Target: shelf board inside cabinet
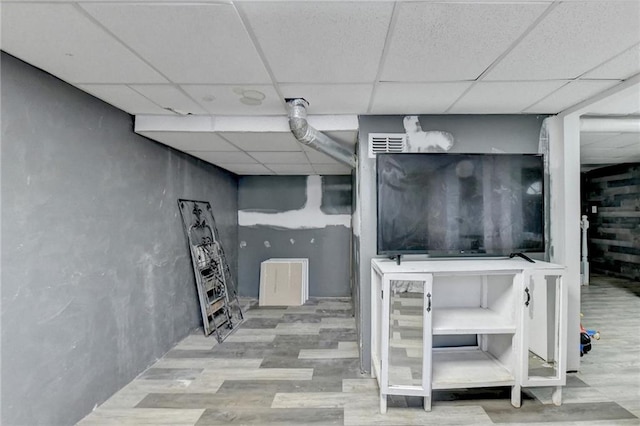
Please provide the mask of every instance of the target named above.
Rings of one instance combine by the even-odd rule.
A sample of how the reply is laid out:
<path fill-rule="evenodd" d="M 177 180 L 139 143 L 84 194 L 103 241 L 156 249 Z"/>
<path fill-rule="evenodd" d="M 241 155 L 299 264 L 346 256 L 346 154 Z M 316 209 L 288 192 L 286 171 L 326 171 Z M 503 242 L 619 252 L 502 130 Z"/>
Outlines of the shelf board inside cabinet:
<path fill-rule="evenodd" d="M 448 389 L 497 386 L 507 386 L 515 384 L 514 374 L 489 353 L 475 349 L 453 349 L 433 350 L 433 389 Z"/>
<path fill-rule="evenodd" d="M 489 309 L 483 308 L 442 308 L 433 310 L 433 322 L 432 327 L 434 335 L 471 334 L 513 334 L 516 330 L 516 326 L 515 321 L 509 319 Z"/>

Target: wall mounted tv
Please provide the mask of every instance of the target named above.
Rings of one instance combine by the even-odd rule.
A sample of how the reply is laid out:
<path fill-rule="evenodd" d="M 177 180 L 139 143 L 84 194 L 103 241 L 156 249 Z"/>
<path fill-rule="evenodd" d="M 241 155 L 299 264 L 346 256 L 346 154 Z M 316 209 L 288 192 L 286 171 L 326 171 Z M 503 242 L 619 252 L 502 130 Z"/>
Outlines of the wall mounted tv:
<path fill-rule="evenodd" d="M 377 251 L 379 255 L 427 254 L 438 256 L 502 256 L 517 252 L 544 252 L 544 164 L 542 155 L 524 154 L 398 153 L 400 154 L 377 154 Z"/>

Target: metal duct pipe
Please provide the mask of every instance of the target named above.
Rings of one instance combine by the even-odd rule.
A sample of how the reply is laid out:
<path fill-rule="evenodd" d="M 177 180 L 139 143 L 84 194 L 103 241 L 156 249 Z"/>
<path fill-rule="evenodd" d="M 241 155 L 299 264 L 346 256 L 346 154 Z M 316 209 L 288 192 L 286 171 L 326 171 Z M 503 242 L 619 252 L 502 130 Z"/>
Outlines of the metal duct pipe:
<path fill-rule="evenodd" d="M 580 130 L 583 132 L 630 132 L 635 133 L 640 132 L 640 117 L 595 117 L 583 116 L 580 120 Z"/>
<path fill-rule="evenodd" d="M 287 99 L 287 103 L 289 110 L 289 122 L 290 128 L 295 138 L 303 144 L 310 146 L 319 151 L 352 168 L 356 168 L 356 157 L 354 153 L 333 139 L 320 132 L 308 124 L 306 109 L 309 104 L 304 98 L 296 98 L 294 99 Z"/>

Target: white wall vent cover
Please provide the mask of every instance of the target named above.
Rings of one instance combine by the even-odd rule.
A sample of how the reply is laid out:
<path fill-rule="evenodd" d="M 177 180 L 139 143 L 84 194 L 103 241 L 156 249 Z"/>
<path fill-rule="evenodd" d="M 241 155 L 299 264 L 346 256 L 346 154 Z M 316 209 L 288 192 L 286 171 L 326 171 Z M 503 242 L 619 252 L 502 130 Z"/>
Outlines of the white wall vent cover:
<path fill-rule="evenodd" d="M 375 158 L 377 153 L 399 153 L 406 152 L 406 134 L 402 133 L 369 133 L 368 150 L 369 158 Z"/>

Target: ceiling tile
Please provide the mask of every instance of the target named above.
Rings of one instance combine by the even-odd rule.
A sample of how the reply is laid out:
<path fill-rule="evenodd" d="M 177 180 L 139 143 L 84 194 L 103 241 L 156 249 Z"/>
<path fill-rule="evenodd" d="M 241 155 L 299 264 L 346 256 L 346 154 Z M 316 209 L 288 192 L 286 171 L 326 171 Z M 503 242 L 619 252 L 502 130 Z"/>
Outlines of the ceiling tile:
<path fill-rule="evenodd" d="M 305 98 L 309 103 L 307 110 L 309 114 L 354 114 L 366 112 L 373 88 L 373 84 L 317 84 L 313 85 L 309 84 L 283 84 L 279 86 L 281 92 L 285 98 Z"/>
<path fill-rule="evenodd" d="M 304 152 L 249 152 L 247 153 L 260 162 L 268 165 L 273 164 L 308 164 L 309 162 Z"/>
<path fill-rule="evenodd" d="M 623 163 L 636 162 L 640 160 L 640 154 L 637 150 L 621 149 L 595 150 L 597 149 L 586 149 L 581 151 L 581 163 L 591 163 L 595 164 L 610 163 Z"/>
<path fill-rule="evenodd" d="M 268 83 L 270 79 L 262 62 L 233 5 L 229 4 L 199 4 L 83 3 L 83 8 L 119 38 L 175 83 Z"/>
<path fill-rule="evenodd" d="M 204 114 L 207 112 L 181 91 L 172 85 L 131 85 L 130 87 L 155 103 L 165 108 L 170 108 L 179 113 L 184 113 L 185 115 L 189 113 L 194 114 Z"/>
<path fill-rule="evenodd" d="M 581 147 L 593 144 L 598 144 L 603 142 L 611 138 L 620 134 L 621 133 L 615 132 L 580 132 L 580 143 Z"/>
<path fill-rule="evenodd" d="M 371 110 L 370 112 L 374 114 L 415 114 L 442 113 L 446 111 L 455 101 L 472 83 L 461 82 L 459 83 L 380 83 L 375 92 Z"/>
<path fill-rule="evenodd" d="M 316 173 L 322 175 L 351 175 L 352 171 L 348 166 L 340 165 L 332 165 L 326 164 L 328 165 L 312 165 Z"/>
<path fill-rule="evenodd" d="M 525 112 L 534 113 L 558 113 L 594 95 L 619 83 L 618 81 L 600 80 L 578 80 L 569 83 L 559 89 L 526 110 Z"/>
<path fill-rule="evenodd" d="M 225 132 L 219 134 L 239 148 L 245 151 L 253 151 L 257 152 L 264 151 L 301 151 L 301 146 L 296 140 L 290 132 L 285 133 L 275 132 Z"/>
<path fill-rule="evenodd" d="M 209 132 L 186 132 L 164 131 L 145 131 L 139 133 L 147 137 L 182 151 L 239 151 L 236 147 L 219 137 L 217 134 Z"/>
<path fill-rule="evenodd" d="M 545 82 L 481 82 L 477 83 L 453 106 L 449 112 L 456 113 L 518 113 L 535 102 L 567 83 L 564 81 L 547 81 Z"/>
<path fill-rule="evenodd" d="M 408 2 L 401 3 L 382 73 L 381 79 L 385 81 L 445 81 L 474 80 L 506 50 L 547 8 L 548 4 L 501 4 L 485 2 L 471 3 L 448 3 Z"/>
<path fill-rule="evenodd" d="M 356 141 L 357 143 L 358 134 L 357 130 L 349 131 L 323 131 L 323 133 L 346 147 L 351 147 L 351 148 L 355 147 Z M 313 148 L 308 147 L 312 150 Z"/>
<path fill-rule="evenodd" d="M 640 45 L 637 45 L 626 51 L 607 62 L 599 66 L 594 70 L 583 75 L 582 78 L 595 79 L 625 79 L 634 75 L 640 73 Z M 637 24 L 640 26 L 640 16 Z"/>
<path fill-rule="evenodd" d="M 307 150 L 306 153 L 307 157 L 312 164 L 340 164 L 338 161 L 327 155 L 323 153 L 316 150 Z"/>
<path fill-rule="evenodd" d="M 166 82 L 166 79 L 70 4 L 46 4 L 2 3 L 2 16 L 1 37 L 3 50 L 70 83 L 129 83 L 144 82 L 159 83 Z"/>
<path fill-rule="evenodd" d="M 249 23 L 258 39 L 267 61 L 277 81 L 281 83 L 299 83 L 303 82 L 330 83 L 373 82 L 376 76 L 394 4 L 389 2 L 243 2 L 237 5 L 247 16 Z"/>
<path fill-rule="evenodd" d="M 284 101 L 278 94 L 272 85 L 181 85 L 181 88 L 211 114 L 220 115 L 263 115 L 286 114 L 286 109 L 284 105 Z"/>
<path fill-rule="evenodd" d="M 261 164 L 226 164 L 222 163 L 220 164 L 216 164 L 220 167 L 230 171 L 239 175 L 274 175 L 275 173 L 267 168 Z"/>
<path fill-rule="evenodd" d="M 486 75 L 485 80 L 528 80 L 551 79 L 573 79 L 592 69 L 618 53 L 640 42 L 640 34 L 638 30 L 640 11 L 640 1 L 607 1 L 561 2 L 503 59 Z M 626 76 L 619 75 L 613 77 L 621 79 Z"/>
<path fill-rule="evenodd" d="M 257 161 L 245 153 L 240 151 L 230 152 L 222 152 L 218 151 L 214 152 L 208 151 L 186 151 L 190 154 L 196 157 L 211 163 L 218 164 L 222 163 L 229 164 L 258 164 Z"/>
<path fill-rule="evenodd" d="M 581 153 L 580 160 L 581 164 L 595 165 L 596 164 L 612 164 L 617 162 L 612 159 L 613 158 L 597 156 L 582 155 Z"/>
<path fill-rule="evenodd" d="M 589 109 L 589 114 L 610 115 L 640 115 L 640 84 L 635 87 L 618 95 L 604 100 L 596 106 Z"/>
<path fill-rule="evenodd" d="M 100 84 L 101 85 L 79 84 L 79 88 L 116 107 L 131 114 L 153 114 L 164 115 L 169 112 L 132 89 L 128 86 L 124 85 Z"/>
<path fill-rule="evenodd" d="M 640 154 L 640 133 L 633 132 L 635 133 L 623 133 L 605 141 L 603 144 L 605 147 L 614 148 L 624 148 L 628 150 L 633 151 Z"/>
<path fill-rule="evenodd" d="M 316 174 L 314 170 L 310 164 L 268 164 L 267 167 L 275 172 L 279 175 L 312 175 Z"/>

